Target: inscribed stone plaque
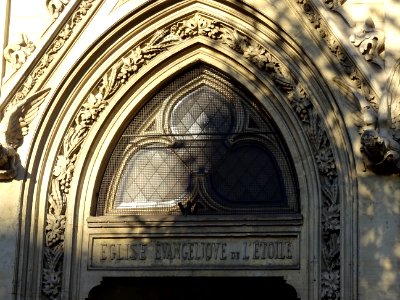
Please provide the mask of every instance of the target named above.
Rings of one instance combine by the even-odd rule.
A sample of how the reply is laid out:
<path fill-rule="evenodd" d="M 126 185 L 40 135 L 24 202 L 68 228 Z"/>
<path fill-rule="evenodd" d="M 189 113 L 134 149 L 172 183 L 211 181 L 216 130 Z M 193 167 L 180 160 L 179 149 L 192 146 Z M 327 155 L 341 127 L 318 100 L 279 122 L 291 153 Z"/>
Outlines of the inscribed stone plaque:
<path fill-rule="evenodd" d="M 226 237 L 222 236 L 212 237 L 199 237 L 195 236 L 175 237 L 91 237 L 91 248 L 90 269 L 125 269 L 150 270 L 154 269 L 161 270 L 202 269 L 299 269 L 299 237 L 296 233 L 292 235 L 272 236 L 252 236 Z"/>

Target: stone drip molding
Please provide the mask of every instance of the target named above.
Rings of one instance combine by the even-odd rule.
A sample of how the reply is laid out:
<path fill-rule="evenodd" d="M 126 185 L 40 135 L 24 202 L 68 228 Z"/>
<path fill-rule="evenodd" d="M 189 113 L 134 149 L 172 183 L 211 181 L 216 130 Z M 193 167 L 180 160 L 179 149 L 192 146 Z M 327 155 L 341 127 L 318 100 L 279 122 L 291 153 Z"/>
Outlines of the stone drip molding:
<path fill-rule="evenodd" d="M 14 73 L 21 68 L 26 61 L 28 57 L 33 53 L 36 48 L 32 41 L 29 40 L 26 34 L 22 33 L 21 36 L 21 40 L 17 43 L 9 45 L 4 49 L 3 55 L 5 60 L 10 64 L 12 69 L 12 73 Z"/>
<path fill-rule="evenodd" d="M 62 12 L 66 6 L 70 1 L 71 0 L 46 0 L 46 6 L 53 20 L 56 20 Z"/>
<path fill-rule="evenodd" d="M 342 91 L 348 96 L 350 94 L 358 104 L 354 113 L 360 115 L 358 119 L 362 121 L 355 125 L 360 126 L 361 143 L 361 151 L 364 160 L 365 170 L 370 170 L 377 174 L 400 174 L 400 128 L 399 124 L 400 114 L 400 99 L 398 90 L 400 74 L 399 60 L 387 78 L 381 97 L 378 98 L 358 69 L 351 61 L 349 57 L 331 32 L 315 7 L 309 0 L 295 0 L 301 7 L 321 38 L 326 42 L 330 50 L 338 60 L 342 70 L 347 75 L 347 79 L 338 78 L 334 80 Z M 380 56 L 384 49 L 384 36 L 382 31 L 376 29 L 372 19 L 368 19 L 362 27 L 356 30 L 350 39 L 355 46 L 359 47 L 360 52 L 366 60 L 374 63 L 379 66 L 383 67 L 384 63 Z"/>
<path fill-rule="evenodd" d="M 345 4 L 346 0 L 324 0 L 325 5 L 331 10 L 338 13 L 346 22 L 351 28 L 354 28 L 353 34 L 350 35 L 349 40 L 354 46 L 358 48 L 361 55 L 363 55 L 366 61 L 373 63 L 379 67 L 380 69 L 384 69 L 384 61 L 381 55 L 384 50 L 385 37 L 383 31 L 375 27 L 374 23 L 371 17 L 367 18 L 362 26 L 358 28 L 355 28 L 356 24 L 343 8 L 344 3 Z"/>
<path fill-rule="evenodd" d="M 301 122 L 304 131 L 312 148 L 315 162 L 318 167 L 322 193 L 321 238 L 322 243 L 321 252 L 322 261 L 321 270 L 321 283 L 322 299 L 340 299 L 340 278 L 341 272 L 340 249 L 340 206 L 338 194 L 338 182 L 336 165 L 332 148 L 327 135 L 323 122 L 316 112 L 308 94 L 300 83 L 296 81 L 270 51 L 254 40 L 224 23 L 197 13 L 190 18 L 182 20 L 167 28 L 161 29 L 155 33 L 147 40 L 136 46 L 110 68 L 94 87 L 89 95 L 84 101 L 65 135 L 57 157 L 49 188 L 44 254 L 42 294 L 51 299 L 61 299 L 61 285 L 63 273 L 64 237 L 66 221 L 66 208 L 70 197 L 69 192 L 71 182 L 74 175 L 75 163 L 89 132 L 109 103 L 116 91 L 122 86 L 145 65 L 158 55 L 169 50 L 183 42 L 198 37 L 205 37 L 228 47 L 240 54 L 270 78 L 284 95 Z"/>
<path fill-rule="evenodd" d="M 351 18 L 343 8 L 343 6 L 347 0 L 323 0 L 324 3 L 327 8 L 339 14 L 346 22 L 350 27 L 354 27 L 355 25 Z"/>
<path fill-rule="evenodd" d="M 325 41 L 330 51 L 338 61 L 341 69 L 347 77 L 352 87 L 362 95 L 364 96 L 367 101 L 371 103 L 372 107 L 376 110 L 378 109 L 378 98 L 370 86 L 368 82 L 356 66 L 352 61 L 347 53 L 330 29 L 328 25 L 321 15 L 316 7 L 312 4 L 310 0 L 294 0 L 299 5 L 303 12 L 317 32 L 320 38 Z"/>
<path fill-rule="evenodd" d="M 46 71 L 54 60 L 60 51 L 71 37 L 74 31 L 78 25 L 83 19 L 91 8 L 93 4 L 96 0 L 86 0 L 82 1 L 78 8 L 76 9 L 50 45 L 46 51 L 42 56 L 40 61 L 36 65 L 31 73 L 27 77 L 24 82 L 11 100 L 8 104 L 8 106 L 16 105 L 27 97 L 29 93 L 35 86 L 40 78 L 44 75 Z"/>

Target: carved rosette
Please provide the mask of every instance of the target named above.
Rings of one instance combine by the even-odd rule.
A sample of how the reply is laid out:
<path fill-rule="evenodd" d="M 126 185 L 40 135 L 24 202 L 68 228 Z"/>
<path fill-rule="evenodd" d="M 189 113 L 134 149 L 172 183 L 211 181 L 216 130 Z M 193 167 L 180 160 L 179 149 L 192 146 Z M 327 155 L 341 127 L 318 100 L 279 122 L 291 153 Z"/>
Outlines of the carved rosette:
<path fill-rule="evenodd" d="M 264 47 L 254 40 L 221 22 L 212 20 L 197 13 L 193 17 L 181 21 L 169 27 L 158 31 L 146 41 L 131 50 L 108 70 L 96 85 L 82 105 L 66 135 L 54 169 L 50 189 L 46 231 L 46 245 L 44 254 L 43 293 L 53 299 L 60 298 L 62 267 L 62 258 L 66 218 L 65 214 L 69 193 L 69 188 L 74 172 L 74 163 L 91 128 L 101 113 L 105 109 L 114 93 L 146 64 L 159 54 L 168 50 L 185 40 L 200 36 L 204 36 L 227 46 L 243 56 L 272 79 L 276 85 L 286 97 L 291 106 L 301 121 L 304 130 L 313 149 L 315 161 L 319 171 L 323 197 L 322 210 L 322 255 L 323 259 L 321 285 L 323 299 L 340 299 L 340 210 L 337 191 L 337 173 L 334 155 L 321 118 L 317 115 L 309 96 L 302 86 L 295 80 L 275 57 Z"/>

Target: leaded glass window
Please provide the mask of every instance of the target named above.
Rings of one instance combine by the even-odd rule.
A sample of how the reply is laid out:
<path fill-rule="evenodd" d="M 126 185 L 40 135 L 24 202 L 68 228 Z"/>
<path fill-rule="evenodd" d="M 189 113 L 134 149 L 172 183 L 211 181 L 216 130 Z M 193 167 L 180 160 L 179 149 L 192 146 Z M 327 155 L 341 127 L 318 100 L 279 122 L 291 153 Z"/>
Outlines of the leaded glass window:
<path fill-rule="evenodd" d="M 209 67 L 202 65 L 193 68 L 173 80 L 147 102 L 134 117 L 120 138 L 106 168 L 100 189 L 96 215 L 123 215 L 202 214 L 246 214 L 295 213 L 299 212 L 297 180 L 289 153 L 282 137 L 271 119 L 254 98 L 230 78 Z"/>

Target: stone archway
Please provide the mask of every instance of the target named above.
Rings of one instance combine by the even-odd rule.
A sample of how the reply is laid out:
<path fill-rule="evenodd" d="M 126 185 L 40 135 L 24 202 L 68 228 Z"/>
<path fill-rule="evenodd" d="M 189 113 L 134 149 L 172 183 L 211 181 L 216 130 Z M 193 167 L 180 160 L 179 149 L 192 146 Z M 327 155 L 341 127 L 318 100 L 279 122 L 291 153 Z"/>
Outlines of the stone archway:
<path fill-rule="evenodd" d="M 62 106 L 62 98 L 68 100 L 64 107 L 67 113 L 57 115 L 57 120 L 66 119 L 70 121 L 67 127 L 57 126 L 60 131 L 50 147 L 48 159 L 55 162 L 48 183 L 44 249 L 42 278 L 43 282 L 43 293 L 48 296 L 64 294 L 75 295 L 79 285 L 74 277 L 82 271 L 77 267 L 88 262 L 79 258 L 88 248 L 88 237 L 84 236 L 85 219 L 90 216 L 91 204 L 94 198 L 92 187 L 102 167 L 96 159 L 104 159 L 115 141 L 111 136 L 119 133 L 131 114 L 147 100 L 149 94 L 178 72 L 198 61 L 213 62 L 224 72 L 231 65 L 239 74 L 239 80 L 261 99 L 264 105 L 277 113 L 278 122 L 293 144 L 292 152 L 299 161 L 296 168 L 306 170 L 301 187 L 311 202 L 303 202 L 307 211 L 307 234 L 312 232 L 312 237 L 306 237 L 313 255 L 304 258 L 303 267 L 309 269 L 306 290 L 312 290 L 312 298 L 327 298 L 338 297 L 344 292 L 339 283 L 343 275 L 348 276 L 342 254 L 341 207 L 345 204 L 340 201 L 342 196 L 351 194 L 349 190 L 338 185 L 338 180 L 349 181 L 351 169 L 345 154 L 345 137 L 340 136 L 340 147 L 334 143 L 332 128 L 342 123 L 334 112 L 334 100 L 327 87 L 310 61 L 303 59 L 285 43 L 283 54 L 278 52 L 277 46 L 267 39 L 270 28 L 260 26 L 258 34 L 251 33 L 242 9 L 238 8 L 240 19 L 228 9 L 219 8 L 229 19 L 222 21 L 218 18 L 215 7 L 209 10 L 205 7 L 189 6 L 181 13 L 168 17 L 168 8 L 163 12 L 166 17 L 153 27 L 153 32 L 140 35 L 127 46 L 118 40 L 112 48 L 118 60 L 108 55 L 104 59 L 102 68 L 94 62 L 89 72 L 79 70 L 86 75 L 75 90 L 73 84 L 79 81 L 76 76 L 64 84 L 57 99 L 57 105 Z M 96 220 L 89 219 L 90 226 L 96 227 Z M 89 50 L 85 67 L 91 63 Z M 337 165 L 339 156 L 341 165 L 339 175 Z M 324 118 L 331 112 L 334 118 Z M 99 273 L 95 280 L 104 276 Z M 266 100 L 270 96 L 275 102 Z M 101 146 L 94 145 L 100 141 Z"/>

